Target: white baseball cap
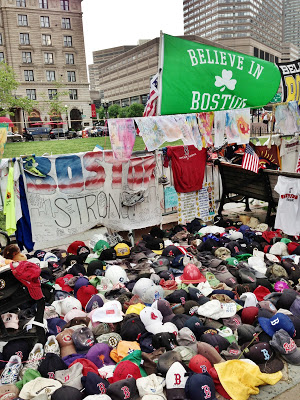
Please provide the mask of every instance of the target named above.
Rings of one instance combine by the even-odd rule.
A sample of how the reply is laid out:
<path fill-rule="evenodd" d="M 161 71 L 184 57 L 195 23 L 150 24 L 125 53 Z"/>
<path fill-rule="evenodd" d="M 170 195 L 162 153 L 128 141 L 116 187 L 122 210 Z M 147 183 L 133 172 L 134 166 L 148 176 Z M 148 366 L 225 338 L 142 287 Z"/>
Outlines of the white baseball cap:
<path fill-rule="evenodd" d="M 95 309 L 92 316 L 92 321 L 95 322 L 114 323 L 119 322 L 123 320 L 123 317 L 122 306 L 120 302 L 116 300 L 111 300 L 113 301 L 109 301 L 103 305 L 103 307 Z"/>
<path fill-rule="evenodd" d="M 247 293 L 243 293 L 240 297 L 241 300 L 245 302 L 244 304 L 244 308 L 251 307 L 256 307 L 258 302 L 256 297 L 254 293 L 250 292 L 245 292 Z"/>
<path fill-rule="evenodd" d="M 177 361 L 177 362 L 173 363 L 169 369 L 166 375 L 166 383 L 167 397 L 174 398 L 185 398 L 185 387 L 188 377 L 186 373 L 186 370 L 182 364 Z M 178 392 L 178 389 L 181 389 L 183 397 L 172 397 L 171 395 L 173 391 Z M 178 379 L 178 376 L 180 376 L 180 379 Z"/>
<path fill-rule="evenodd" d="M 236 314 L 237 309 L 236 307 L 236 303 L 222 303 L 218 300 L 214 299 L 198 307 L 198 313 L 199 315 L 217 320 L 221 318 L 227 318 L 231 317 Z"/>
<path fill-rule="evenodd" d="M 263 274 L 265 274 L 267 270 L 266 264 L 265 263 L 261 258 L 257 257 L 249 257 L 248 261 L 249 266 L 253 267 L 255 270 Z"/>
<path fill-rule="evenodd" d="M 161 332 L 162 332 L 162 330 L 163 322 L 162 324 L 163 319 L 162 315 L 160 311 L 154 308 L 150 307 L 145 307 L 140 313 L 140 318 L 145 327 L 146 330 L 151 333 L 155 334 Z"/>
<path fill-rule="evenodd" d="M 82 310 L 82 306 L 79 300 L 71 296 L 67 296 L 66 298 L 59 300 L 53 302 L 52 304 L 55 308 L 57 312 L 60 316 L 64 316 L 70 311 L 73 309 Z"/>
<path fill-rule="evenodd" d="M 45 394 L 45 393 L 50 396 L 52 394 L 63 385 L 58 381 L 54 379 L 50 379 L 42 377 L 38 377 L 26 383 L 25 384 L 21 390 L 19 396 L 24 399 L 31 399 L 40 394 Z"/>
<path fill-rule="evenodd" d="M 10 329 L 8 328 L 17 329 L 19 328 L 19 319 L 17 314 L 13 313 L 4 313 L 6 314 L 2 314 L 1 316 L 5 326 L 5 328 Z"/>
<path fill-rule="evenodd" d="M 105 277 L 109 279 L 112 283 L 114 285 L 121 283 L 123 284 L 127 282 L 128 282 L 129 279 L 128 278 L 126 272 L 121 266 L 117 265 L 112 265 L 108 267 L 105 272 Z"/>
<path fill-rule="evenodd" d="M 155 285 L 153 281 L 151 279 L 147 278 L 140 278 L 135 284 L 133 288 L 132 292 L 134 295 L 138 295 L 141 299 L 146 290 Z"/>

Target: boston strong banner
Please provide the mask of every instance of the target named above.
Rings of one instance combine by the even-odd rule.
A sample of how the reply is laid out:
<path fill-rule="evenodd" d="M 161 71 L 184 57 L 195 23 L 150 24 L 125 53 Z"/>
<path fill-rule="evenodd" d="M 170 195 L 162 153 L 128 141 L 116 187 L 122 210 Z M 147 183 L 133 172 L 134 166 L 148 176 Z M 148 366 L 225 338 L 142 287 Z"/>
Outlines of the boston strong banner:
<path fill-rule="evenodd" d="M 272 100 L 278 89 L 281 77 L 280 73 L 275 64 L 253 57 L 239 53 L 170 36 L 164 34 L 162 82 L 161 93 L 161 115 L 171 114 L 190 113 L 256 107 L 262 107 Z"/>

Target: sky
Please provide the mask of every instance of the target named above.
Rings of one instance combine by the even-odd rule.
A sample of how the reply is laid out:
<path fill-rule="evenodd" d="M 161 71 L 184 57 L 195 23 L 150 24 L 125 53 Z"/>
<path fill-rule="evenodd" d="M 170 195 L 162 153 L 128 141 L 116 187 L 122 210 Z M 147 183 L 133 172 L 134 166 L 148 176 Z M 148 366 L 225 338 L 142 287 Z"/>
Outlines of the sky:
<path fill-rule="evenodd" d="M 92 51 L 99 50 L 124 45 L 136 45 L 139 39 L 152 39 L 159 36 L 161 30 L 165 33 L 172 35 L 183 35 L 183 0 L 177 0 L 83 0 L 82 3 L 84 36 L 87 64 L 93 64 Z"/>

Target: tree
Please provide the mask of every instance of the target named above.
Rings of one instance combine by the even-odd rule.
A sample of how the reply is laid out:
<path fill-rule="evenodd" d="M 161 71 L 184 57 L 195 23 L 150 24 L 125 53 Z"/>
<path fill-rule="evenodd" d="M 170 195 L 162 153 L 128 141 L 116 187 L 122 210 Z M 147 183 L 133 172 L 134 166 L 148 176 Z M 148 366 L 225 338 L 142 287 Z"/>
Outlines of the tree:
<path fill-rule="evenodd" d="M 142 117 L 144 112 L 144 105 L 139 103 L 132 103 L 128 109 L 126 117 L 130 118 L 135 117 Z"/>
<path fill-rule="evenodd" d="M 48 99 L 44 93 L 44 100 L 46 104 L 47 110 L 47 112 L 49 116 L 54 115 L 61 115 L 61 114 L 66 112 L 65 106 L 65 102 L 63 100 L 64 97 L 68 95 L 68 91 L 64 90 L 61 90 L 63 86 L 64 86 L 62 82 L 56 81 L 58 82 L 54 82 L 53 87 L 54 92 L 51 99 Z"/>
<path fill-rule="evenodd" d="M 115 104 L 114 104 L 110 106 L 109 106 L 108 110 L 109 118 L 117 118 L 121 108 L 119 105 Z"/>
<path fill-rule="evenodd" d="M 104 119 L 105 117 L 105 111 L 103 107 L 101 107 L 96 110 L 96 111 L 99 116 L 99 119 Z"/>
<path fill-rule="evenodd" d="M 35 106 L 36 102 L 25 97 L 18 97 L 14 94 L 16 91 L 19 85 L 15 78 L 15 74 L 12 68 L 2 61 L 0 64 L 0 116 L 10 115 L 14 115 L 13 108 L 20 108 L 30 113 Z"/>
<path fill-rule="evenodd" d="M 129 107 L 123 107 L 122 109 L 121 107 L 118 115 L 118 118 L 126 118 L 128 113 Z"/>

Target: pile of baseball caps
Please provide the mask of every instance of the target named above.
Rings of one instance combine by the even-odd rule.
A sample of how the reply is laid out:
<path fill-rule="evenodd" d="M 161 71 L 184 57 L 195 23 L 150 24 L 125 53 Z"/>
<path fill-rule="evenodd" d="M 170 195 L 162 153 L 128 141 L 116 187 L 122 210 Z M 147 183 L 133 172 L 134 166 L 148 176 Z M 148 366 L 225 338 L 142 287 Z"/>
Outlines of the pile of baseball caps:
<path fill-rule="evenodd" d="M 156 226 L 134 246 L 125 240 L 116 244 L 100 238 L 91 247 L 80 241 L 73 242 L 67 249 L 38 250 L 27 256 L 27 266 L 33 263 L 41 266 L 40 282 L 52 288 L 51 297 L 47 296 L 43 323 L 47 336 L 46 344 L 14 339 L 2 346 L 2 372 L 0 380 L 0 399 L 69 400 L 113 400 L 140 399 L 144 400 L 223 399 L 243 400 L 259 392 L 258 385 L 273 385 L 282 379 L 284 364 L 300 365 L 300 352 L 297 346 L 300 342 L 300 245 L 295 238 L 290 238 L 278 231 L 272 231 L 263 223 L 254 227 L 220 219 L 212 226 L 202 226 L 197 219 L 185 226 L 177 225 L 170 231 L 163 231 Z M 0 315 L 11 336 L 22 329 L 35 330 L 34 308 L 30 307 Z"/>

